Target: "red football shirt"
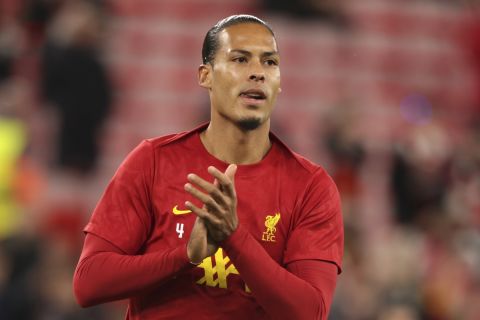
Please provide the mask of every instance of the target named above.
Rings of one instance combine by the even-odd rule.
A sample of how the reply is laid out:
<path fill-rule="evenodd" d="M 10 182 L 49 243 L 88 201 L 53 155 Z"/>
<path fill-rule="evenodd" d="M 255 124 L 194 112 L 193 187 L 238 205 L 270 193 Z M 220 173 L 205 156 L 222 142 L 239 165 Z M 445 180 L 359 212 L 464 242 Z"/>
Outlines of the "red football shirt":
<path fill-rule="evenodd" d="M 199 202 L 190 198 L 184 190 L 187 174 L 195 173 L 209 181 L 213 180 L 206 170 L 211 164 L 224 172 L 228 165 L 209 154 L 201 142 L 199 133 L 207 127 L 202 126 L 192 131 L 143 141 L 123 162 L 106 190 L 85 230 L 108 241 L 129 255 L 137 255 L 185 247 L 196 217 L 183 206 L 186 199 L 200 206 Z M 272 148 L 260 163 L 249 165 L 239 165 L 235 178 L 235 185 L 238 201 L 237 212 L 242 229 L 248 231 L 277 263 L 282 266 L 297 260 L 323 260 L 336 264 L 340 273 L 343 250 L 343 229 L 338 192 L 333 182 L 323 169 L 288 149 L 275 136 L 271 134 Z M 205 259 L 199 266 L 182 268 L 171 278 L 159 283 L 130 299 L 127 319 L 180 319 L 194 315 L 203 319 L 263 319 L 268 317 L 256 301 L 238 270 L 228 256 L 228 250 L 220 248 L 215 255 Z M 262 265 L 257 265 L 258 270 L 268 277 L 269 269 L 262 270 Z M 241 255 L 241 247 L 236 246 L 235 255 Z"/>

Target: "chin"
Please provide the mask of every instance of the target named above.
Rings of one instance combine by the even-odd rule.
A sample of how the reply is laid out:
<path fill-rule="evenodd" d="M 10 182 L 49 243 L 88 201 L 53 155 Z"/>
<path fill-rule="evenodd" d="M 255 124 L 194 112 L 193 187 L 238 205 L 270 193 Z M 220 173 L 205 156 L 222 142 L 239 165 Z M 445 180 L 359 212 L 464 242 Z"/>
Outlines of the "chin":
<path fill-rule="evenodd" d="M 262 123 L 261 119 L 256 117 L 251 117 L 253 118 L 245 118 L 240 120 L 236 123 L 242 130 L 247 131 L 251 131 L 257 129 Z"/>

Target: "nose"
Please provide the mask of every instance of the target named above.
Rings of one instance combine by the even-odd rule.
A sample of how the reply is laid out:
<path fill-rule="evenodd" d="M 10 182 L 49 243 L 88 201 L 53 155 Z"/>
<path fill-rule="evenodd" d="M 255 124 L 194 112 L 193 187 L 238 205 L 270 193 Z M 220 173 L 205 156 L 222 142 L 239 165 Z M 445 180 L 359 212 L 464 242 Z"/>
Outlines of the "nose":
<path fill-rule="evenodd" d="M 252 62 L 249 79 L 253 81 L 264 81 L 265 79 L 265 75 L 262 64 L 260 61 L 252 61 Z"/>
<path fill-rule="evenodd" d="M 263 73 L 252 73 L 249 78 L 250 80 L 257 81 L 264 81 L 265 79 L 265 77 Z"/>

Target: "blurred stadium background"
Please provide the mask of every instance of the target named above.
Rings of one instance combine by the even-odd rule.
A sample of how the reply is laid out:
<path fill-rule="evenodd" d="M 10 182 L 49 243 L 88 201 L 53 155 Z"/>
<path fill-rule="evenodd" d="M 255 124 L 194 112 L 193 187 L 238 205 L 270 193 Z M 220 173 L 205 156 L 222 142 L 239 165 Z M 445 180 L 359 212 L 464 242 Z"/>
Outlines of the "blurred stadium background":
<path fill-rule="evenodd" d="M 144 138 L 186 130 L 209 119 L 208 95 L 197 85 L 196 75 L 204 33 L 218 20 L 233 13 L 252 13 L 268 21 L 276 32 L 282 59 L 282 89 L 272 122 L 273 130 L 295 150 L 323 165 L 336 181 L 342 196 L 346 235 L 344 266 L 329 319 L 334 320 L 415 320 L 480 319 L 480 2 L 473 0 L 296 0 L 126 0 L 118 1 L 56 0 L 0 0 L 0 319 L 123 319 L 124 301 L 88 309 L 80 309 L 73 298 L 71 280 L 84 237 L 81 230 L 110 178 L 126 154 Z"/>

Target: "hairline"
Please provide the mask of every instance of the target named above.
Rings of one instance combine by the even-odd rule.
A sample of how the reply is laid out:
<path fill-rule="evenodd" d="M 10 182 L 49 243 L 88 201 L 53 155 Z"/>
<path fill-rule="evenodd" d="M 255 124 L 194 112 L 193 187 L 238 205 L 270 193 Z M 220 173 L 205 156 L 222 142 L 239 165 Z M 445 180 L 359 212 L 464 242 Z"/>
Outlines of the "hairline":
<path fill-rule="evenodd" d="M 219 21 L 213 27 L 209 29 L 204 40 L 204 44 L 202 48 L 202 64 L 210 64 L 213 66 L 214 62 L 214 58 L 217 53 L 220 46 L 220 36 L 221 32 L 233 26 L 243 24 L 256 24 L 264 27 L 271 34 L 275 41 L 276 48 L 276 52 L 278 55 L 278 46 L 275 34 L 273 30 L 269 24 L 261 19 L 257 17 L 250 15 L 233 15 Z M 214 36 L 212 37 L 213 43 L 217 45 L 212 52 L 214 53 L 213 56 L 204 56 L 203 52 L 205 44 L 209 35 Z"/>
<path fill-rule="evenodd" d="M 213 66 L 215 59 L 216 54 L 219 52 L 222 46 L 221 37 L 221 33 L 225 31 L 231 27 L 242 24 L 256 24 L 262 26 L 267 30 L 268 30 L 274 39 L 275 40 L 275 44 L 276 48 L 278 46 L 274 33 L 266 26 L 261 23 L 257 22 L 249 21 L 240 21 L 237 23 L 231 24 L 222 28 L 215 34 L 216 40 L 218 47 L 215 51 L 215 55 L 212 57 L 211 61 L 208 61 L 204 64 L 209 64 Z M 278 50 L 270 51 L 266 52 L 265 54 L 270 56 L 273 55 L 279 55 L 278 48 L 276 49 Z M 243 52 L 247 52 L 246 50 L 240 49 L 234 49 L 231 51 Z"/>

